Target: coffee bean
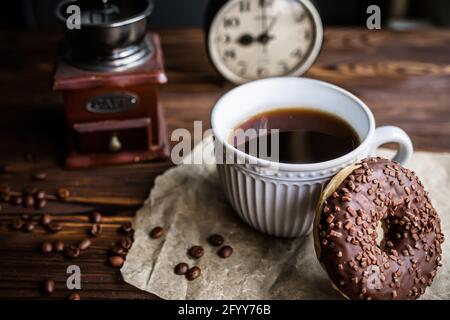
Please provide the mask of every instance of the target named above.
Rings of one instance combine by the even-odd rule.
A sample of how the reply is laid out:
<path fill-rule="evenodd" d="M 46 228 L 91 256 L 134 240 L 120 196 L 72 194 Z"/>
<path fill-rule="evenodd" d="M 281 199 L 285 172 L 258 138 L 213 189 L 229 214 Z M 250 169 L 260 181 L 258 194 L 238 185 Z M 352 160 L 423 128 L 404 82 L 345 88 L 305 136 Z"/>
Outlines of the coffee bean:
<path fill-rule="evenodd" d="M 32 223 L 25 223 L 22 228 L 23 231 L 28 232 L 33 232 L 35 228 L 35 225 Z"/>
<path fill-rule="evenodd" d="M 83 251 L 88 249 L 91 245 L 92 243 L 90 239 L 86 239 L 82 240 L 82 241 L 78 243 L 78 248 Z"/>
<path fill-rule="evenodd" d="M 188 254 L 192 257 L 196 259 L 197 259 L 201 257 L 204 255 L 204 251 L 203 247 L 199 246 L 193 246 L 188 250 Z"/>
<path fill-rule="evenodd" d="M 47 202 L 46 199 L 38 199 L 35 203 L 35 209 L 42 209 L 46 206 Z"/>
<path fill-rule="evenodd" d="M 91 226 L 90 233 L 91 235 L 95 237 L 101 236 L 100 235 L 102 232 L 102 226 L 99 224 L 94 224 Z"/>
<path fill-rule="evenodd" d="M 81 300 L 81 297 L 79 293 L 75 292 L 71 293 L 67 298 L 69 300 Z"/>
<path fill-rule="evenodd" d="M 158 227 L 153 228 L 150 232 L 149 234 L 151 238 L 156 239 L 161 237 L 164 233 L 164 229 L 162 227 L 156 226 Z"/>
<path fill-rule="evenodd" d="M 23 201 L 22 197 L 18 196 L 12 196 L 10 199 L 10 201 L 11 205 L 18 206 L 22 204 L 23 202 Z"/>
<path fill-rule="evenodd" d="M 32 175 L 32 179 L 36 181 L 42 181 L 46 180 L 47 177 L 47 173 L 45 172 L 37 172 Z"/>
<path fill-rule="evenodd" d="M 28 221 L 32 219 L 32 217 L 28 214 L 22 214 L 21 217 L 22 220 Z"/>
<path fill-rule="evenodd" d="M 63 242 L 59 240 L 54 243 L 54 248 L 55 252 L 60 253 L 64 251 L 64 242 Z"/>
<path fill-rule="evenodd" d="M 123 223 L 120 228 L 119 230 L 123 233 L 127 233 L 126 234 L 133 232 L 132 226 L 131 222 L 128 221 L 128 222 Z"/>
<path fill-rule="evenodd" d="M 53 247 L 52 243 L 51 243 L 47 241 L 46 241 L 42 243 L 40 249 L 43 254 L 48 254 L 52 252 L 53 251 Z"/>
<path fill-rule="evenodd" d="M 128 237 L 124 238 L 123 238 L 120 243 L 120 246 L 126 250 L 129 250 L 131 247 L 133 243 L 133 241 Z"/>
<path fill-rule="evenodd" d="M 123 247 L 116 245 L 114 245 L 110 250 L 110 254 L 113 256 L 118 256 L 125 257 L 127 253 L 127 252 Z"/>
<path fill-rule="evenodd" d="M 110 257 L 109 258 L 109 262 L 110 266 L 117 268 L 123 267 L 124 261 L 123 257 L 119 256 L 112 256 Z"/>
<path fill-rule="evenodd" d="M 33 196 L 31 195 L 27 195 L 23 197 L 23 207 L 28 208 L 30 208 L 34 206 L 35 202 L 35 200 Z"/>
<path fill-rule="evenodd" d="M 59 199 L 63 200 L 67 200 L 70 196 L 70 191 L 66 188 L 59 188 L 57 191 L 57 195 Z"/>
<path fill-rule="evenodd" d="M 44 214 L 41 216 L 40 223 L 42 226 L 46 226 L 50 224 L 52 221 L 52 219 L 50 214 Z"/>
<path fill-rule="evenodd" d="M 35 200 L 40 200 L 45 199 L 46 195 L 45 191 L 41 190 L 38 190 L 34 195 Z"/>
<path fill-rule="evenodd" d="M 11 229 L 17 231 L 21 229 L 22 229 L 23 225 L 23 223 L 21 219 L 15 218 L 17 219 L 13 219 L 10 225 Z"/>
<path fill-rule="evenodd" d="M 233 252 L 233 248 L 231 246 L 227 246 L 227 245 L 219 249 L 217 253 L 221 258 L 227 258 L 231 256 Z"/>
<path fill-rule="evenodd" d="M 208 237 L 208 242 L 213 246 L 220 246 L 224 243 L 224 239 L 221 235 L 217 234 L 213 234 Z"/>
<path fill-rule="evenodd" d="M 200 276 L 201 274 L 201 269 L 199 267 L 195 266 L 194 266 L 185 273 L 186 279 L 190 281 L 194 280 Z"/>
<path fill-rule="evenodd" d="M 178 275 L 184 275 L 189 269 L 189 268 L 188 264 L 184 263 L 180 263 L 176 265 L 174 269 L 174 273 Z"/>
<path fill-rule="evenodd" d="M 76 246 L 72 245 L 65 249 L 65 253 L 67 257 L 73 259 L 79 257 L 81 253 L 80 249 Z"/>
<path fill-rule="evenodd" d="M 54 222 L 52 222 L 48 224 L 47 227 L 49 231 L 55 233 L 61 231 L 63 229 L 63 225 L 60 223 Z"/>
<path fill-rule="evenodd" d="M 55 288 L 56 285 L 54 280 L 50 279 L 46 279 L 43 284 L 43 289 L 45 293 L 50 295 L 51 294 L 54 292 Z"/>
<path fill-rule="evenodd" d="M 90 217 L 90 221 L 95 224 L 97 224 L 101 222 L 102 218 L 102 216 L 100 212 L 96 211 L 95 211 L 91 213 Z"/>

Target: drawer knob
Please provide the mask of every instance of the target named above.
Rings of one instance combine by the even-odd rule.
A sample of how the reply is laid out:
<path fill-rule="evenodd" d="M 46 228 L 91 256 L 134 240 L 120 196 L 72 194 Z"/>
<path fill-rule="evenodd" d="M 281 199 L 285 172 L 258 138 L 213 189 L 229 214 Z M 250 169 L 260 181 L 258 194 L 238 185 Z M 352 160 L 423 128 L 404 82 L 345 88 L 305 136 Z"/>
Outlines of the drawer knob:
<path fill-rule="evenodd" d="M 117 152 L 121 150 L 122 148 L 122 144 L 116 134 L 114 134 L 111 138 L 109 144 L 109 150 L 113 152 Z"/>

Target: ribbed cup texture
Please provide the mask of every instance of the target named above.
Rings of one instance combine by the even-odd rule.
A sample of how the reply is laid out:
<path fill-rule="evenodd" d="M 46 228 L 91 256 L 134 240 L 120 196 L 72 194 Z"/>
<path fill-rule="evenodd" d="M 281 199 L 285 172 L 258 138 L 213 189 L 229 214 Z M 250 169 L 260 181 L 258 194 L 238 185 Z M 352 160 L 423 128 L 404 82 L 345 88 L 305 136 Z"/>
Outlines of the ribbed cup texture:
<path fill-rule="evenodd" d="M 321 192 L 329 178 L 317 179 L 313 181 L 292 181 L 292 179 L 275 179 L 252 173 L 240 166 L 234 165 L 217 165 L 218 172 L 228 199 L 235 210 L 244 221 L 254 228 L 264 233 L 275 236 L 288 238 L 306 236 L 311 232 L 317 203 Z"/>

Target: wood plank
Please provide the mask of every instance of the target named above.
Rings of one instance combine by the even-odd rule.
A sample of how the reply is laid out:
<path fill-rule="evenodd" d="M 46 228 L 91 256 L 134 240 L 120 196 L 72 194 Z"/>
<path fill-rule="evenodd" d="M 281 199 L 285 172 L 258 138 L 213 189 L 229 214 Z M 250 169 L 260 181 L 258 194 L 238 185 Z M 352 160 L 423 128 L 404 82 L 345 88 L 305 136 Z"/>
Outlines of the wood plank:
<path fill-rule="evenodd" d="M 0 184 L 7 183 L 16 191 L 38 186 L 51 195 L 60 187 L 68 187 L 74 196 L 111 198 L 118 197 L 146 198 L 157 176 L 172 166 L 169 161 L 81 170 L 66 170 L 62 168 L 64 149 L 64 121 L 61 97 L 51 91 L 51 80 L 59 33 L 0 31 L 0 88 L 2 98 L 0 102 L 0 158 Z M 326 30 L 324 46 L 319 58 L 306 76 L 331 82 L 349 90 L 357 95 L 370 106 L 379 125 L 398 125 L 405 129 L 413 139 L 416 149 L 438 151 L 450 151 L 450 30 L 428 30 L 413 32 L 371 31 L 357 29 L 335 28 Z M 38 211 L 2 204 L 0 219 L 0 298 L 44 298 L 37 288 L 45 277 L 54 277 L 57 283 L 57 291 L 50 298 L 64 298 L 70 293 L 63 289 L 66 277 L 65 270 L 70 263 L 79 264 L 82 270 L 82 298 L 143 299 L 155 297 L 125 284 L 121 279 L 119 270 L 110 267 L 105 263 L 108 247 L 123 236 L 116 231 L 120 224 L 131 219 L 138 206 L 117 206 L 56 202 L 50 202 L 44 210 Z M 209 114 L 216 100 L 233 86 L 222 79 L 211 66 L 206 55 L 203 31 L 196 29 L 178 30 L 161 30 L 169 83 L 161 89 L 169 133 L 177 128 L 193 129 L 193 120 L 203 120 L 205 129 L 209 127 Z M 93 247 L 75 261 L 70 261 L 57 254 L 43 256 L 37 249 L 42 241 L 62 239 L 69 245 L 85 237 L 90 224 L 87 215 L 94 209 L 100 209 L 104 217 L 104 231 L 100 238 L 93 239 Z M 8 226 L 11 219 L 24 213 L 36 215 L 47 212 L 66 225 L 59 234 L 49 234 L 39 227 L 35 233 L 11 232 Z M 31 181 L 31 175 L 38 171 L 47 171 L 48 179 L 42 182 Z M 33 154 L 34 161 L 26 161 L 26 154 Z"/>

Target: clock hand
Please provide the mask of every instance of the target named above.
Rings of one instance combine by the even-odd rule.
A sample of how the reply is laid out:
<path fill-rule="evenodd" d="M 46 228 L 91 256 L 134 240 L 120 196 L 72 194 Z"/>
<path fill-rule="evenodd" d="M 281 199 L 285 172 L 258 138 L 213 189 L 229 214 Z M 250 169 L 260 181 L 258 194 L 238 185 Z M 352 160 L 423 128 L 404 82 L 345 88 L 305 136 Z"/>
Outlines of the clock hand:
<path fill-rule="evenodd" d="M 269 35 L 269 33 L 272 29 L 276 23 L 278 19 L 278 17 L 274 17 L 276 18 L 273 18 L 269 26 L 264 31 L 264 32 L 257 37 L 257 41 L 262 44 L 265 45 L 271 40 L 275 38 L 274 36 Z"/>
<path fill-rule="evenodd" d="M 250 34 L 246 33 L 244 33 L 235 41 L 242 46 L 248 46 L 254 43 L 256 39 Z"/>

